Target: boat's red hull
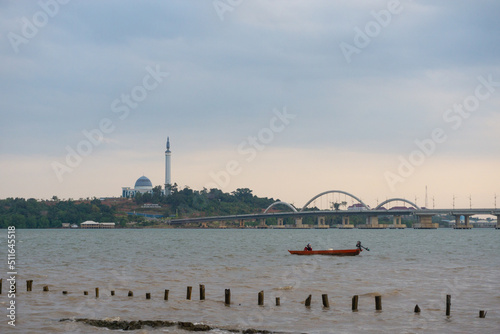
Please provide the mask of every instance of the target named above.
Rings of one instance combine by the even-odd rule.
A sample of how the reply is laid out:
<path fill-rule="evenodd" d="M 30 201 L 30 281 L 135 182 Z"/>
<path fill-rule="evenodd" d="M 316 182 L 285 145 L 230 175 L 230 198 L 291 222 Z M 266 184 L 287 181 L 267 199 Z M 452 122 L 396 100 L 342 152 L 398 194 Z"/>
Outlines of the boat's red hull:
<path fill-rule="evenodd" d="M 323 255 L 344 256 L 353 256 L 357 255 L 362 251 L 359 249 L 348 249 L 344 250 L 328 250 L 298 251 L 290 250 L 288 251 L 292 254 L 299 255 Z"/>

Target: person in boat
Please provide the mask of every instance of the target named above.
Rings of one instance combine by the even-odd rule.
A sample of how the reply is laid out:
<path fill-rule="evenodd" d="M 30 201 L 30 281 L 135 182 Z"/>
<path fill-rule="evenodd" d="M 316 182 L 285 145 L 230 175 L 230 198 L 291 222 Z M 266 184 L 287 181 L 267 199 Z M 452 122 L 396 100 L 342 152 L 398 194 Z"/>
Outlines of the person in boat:
<path fill-rule="evenodd" d="M 304 251 L 312 251 L 312 248 L 310 243 L 308 243 L 304 249 Z"/>
<path fill-rule="evenodd" d="M 370 251 L 370 249 L 366 247 L 362 246 L 360 241 L 357 241 L 356 247 L 361 251 L 364 249 L 368 251 Z"/>

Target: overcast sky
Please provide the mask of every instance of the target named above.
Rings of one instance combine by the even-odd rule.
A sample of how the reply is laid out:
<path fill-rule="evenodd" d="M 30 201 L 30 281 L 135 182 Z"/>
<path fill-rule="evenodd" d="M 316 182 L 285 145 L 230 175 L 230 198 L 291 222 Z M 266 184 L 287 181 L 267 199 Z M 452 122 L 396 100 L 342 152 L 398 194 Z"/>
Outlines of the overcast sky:
<path fill-rule="evenodd" d="M 353 193 L 372 206 L 388 198 L 403 197 L 424 205 L 425 185 L 437 208 L 456 206 L 494 207 L 495 195 L 500 193 L 500 1 L 271 1 L 249 0 L 109 1 L 0 1 L 0 197 L 73 198 L 120 196 L 122 186 L 132 186 L 141 175 L 149 177 L 155 186 L 164 184 L 164 156 L 166 137 L 170 136 L 172 155 L 172 182 L 198 190 L 215 186 L 229 192 L 242 187 L 251 188 L 257 196 L 273 197 L 300 206 L 319 192 L 336 189 Z"/>

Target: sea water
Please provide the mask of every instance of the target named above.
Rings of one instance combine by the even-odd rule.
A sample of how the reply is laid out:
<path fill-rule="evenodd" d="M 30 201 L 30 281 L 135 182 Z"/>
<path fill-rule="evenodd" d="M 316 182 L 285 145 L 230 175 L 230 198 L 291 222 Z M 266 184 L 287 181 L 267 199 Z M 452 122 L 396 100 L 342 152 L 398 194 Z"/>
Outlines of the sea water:
<path fill-rule="evenodd" d="M 108 329 L 60 319 L 167 320 L 207 324 L 218 329 L 211 332 L 229 333 L 228 329 L 255 329 L 289 333 L 500 333 L 500 230 L 491 229 L 459 230 L 448 229 L 424 230 L 254 229 L 144 229 L 80 230 L 74 229 L 18 230 L 15 243 L 17 293 L 9 298 L 7 281 L 9 277 L 7 229 L 0 232 L 0 275 L 3 280 L 3 288 L 0 297 L 0 333 L 111 333 Z M 352 257 L 290 255 L 288 249 L 302 250 L 308 242 L 315 249 L 353 249 L 358 240 L 371 250 Z M 182 333 L 175 327 L 136 330 L 137 333 Z M 9 302 L 15 299 L 15 327 L 9 325 Z M 358 312 L 350 310 L 353 295 L 359 295 Z M 231 290 L 231 306 L 224 305 L 225 288 Z M 451 295 L 451 316 L 446 317 L 446 295 Z M 376 311 L 374 298 L 382 295 L 382 311 Z M 206 299 L 199 301 L 199 284 L 205 285 Z M 328 294 L 330 308 L 323 308 L 322 294 Z M 258 291 L 264 291 L 264 306 L 258 306 Z M 33 280 L 33 292 L 26 292 L 26 280 Z M 186 299 L 187 286 L 193 287 L 191 300 Z M 485 319 L 478 318 L 479 310 L 488 311 Z M 311 294 L 311 307 L 305 307 L 304 301 Z M 168 302 L 163 299 L 165 289 L 169 290 Z M 413 313 L 417 303 L 422 312 Z M 42 292 L 43 285 L 50 287 L 48 292 Z M 95 287 L 99 287 L 99 298 L 95 296 Z M 145 293 L 151 293 L 151 299 L 145 299 Z M 133 291 L 133 297 L 128 297 L 128 291 Z M 276 307 L 277 296 L 281 305 Z"/>

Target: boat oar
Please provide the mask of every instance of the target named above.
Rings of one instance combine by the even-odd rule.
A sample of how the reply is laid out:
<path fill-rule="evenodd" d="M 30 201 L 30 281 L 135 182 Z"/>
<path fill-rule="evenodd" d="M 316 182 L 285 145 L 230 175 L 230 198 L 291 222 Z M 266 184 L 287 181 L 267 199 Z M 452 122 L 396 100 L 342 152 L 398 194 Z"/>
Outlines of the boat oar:
<path fill-rule="evenodd" d="M 366 247 L 362 246 L 360 241 L 358 241 L 356 245 L 356 247 L 361 249 L 362 248 L 368 251 L 371 251 Z"/>

